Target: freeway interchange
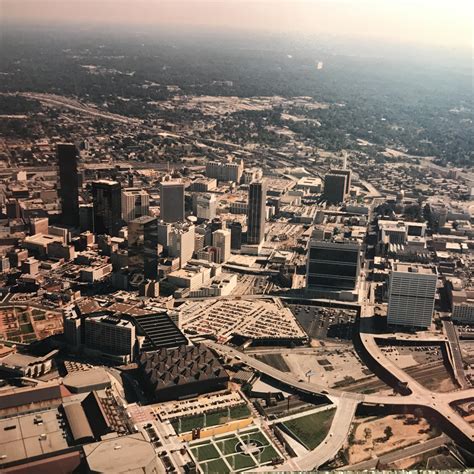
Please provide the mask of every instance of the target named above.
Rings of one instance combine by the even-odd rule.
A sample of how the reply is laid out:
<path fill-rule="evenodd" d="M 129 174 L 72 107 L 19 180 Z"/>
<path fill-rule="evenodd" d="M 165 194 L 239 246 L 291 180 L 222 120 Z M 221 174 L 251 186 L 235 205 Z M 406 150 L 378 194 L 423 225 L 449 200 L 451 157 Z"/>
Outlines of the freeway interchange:
<path fill-rule="evenodd" d="M 378 347 L 375 336 L 366 329 L 367 325 L 361 324 L 359 336 L 365 354 L 380 371 L 389 374 L 409 394 L 396 396 L 384 396 L 373 394 L 363 394 L 328 388 L 313 382 L 306 382 L 287 372 L 283 372 L 237 349 L 214 342 L 207 342 L 210 347 L 225 357 L 236 358 L 249 367 L 284 385 L 302 393 L 326 396 L 336 406 L 336 413 L 329 432 L 321 444 L 312 451 L 294 459 L 278 468 L 284 470 L 294 470 L 295 466 L 301 470 L 310 470 L 318 468 L 335 457 L 349 435 L 353 419 L 359 405 L 390 408 L 394 412 L 412 412 L 420 408 L 428 411 L 442 421 L 444 427 L 450 434 L 454 434 L 458 443 L 474 452 L 474 428 L 453 408 L 452 404 L 474 398 L 474 388 L 466 388 L 448 393 L 438 393 L 428 390 L 389 360 Z M 367 304 L 361 306 L 361 321 L 365 317 L 370 317 L 370 311 Z"/>

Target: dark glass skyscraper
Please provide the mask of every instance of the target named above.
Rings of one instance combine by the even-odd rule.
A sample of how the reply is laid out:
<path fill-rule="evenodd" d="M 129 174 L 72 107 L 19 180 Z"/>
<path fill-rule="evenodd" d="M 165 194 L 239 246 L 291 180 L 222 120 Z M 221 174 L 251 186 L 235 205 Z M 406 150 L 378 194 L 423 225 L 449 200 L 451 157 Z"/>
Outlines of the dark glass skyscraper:
<path fill-rule="evenodd" d="M 59 188 L 58 193 L 60 198 L 62 211 L 62 221 L 65 225 L 74 226 L 79 226 L 79 189 L 78 160 L 79 154 L 75 145 L 67 143 L 57 144 L 57 158 L 59 169 Z"/>
<path fill-rule="evenodd" d="M 264 181 L 254 181 L 249 185 L 247 221 L 248 228 L 247 235 L 247 243 L 251 245 L 259 245 L 263 242 L 264 238 L 266 211 L 266 185 Z"/>
<path fill-rule="evenodd" d="M 165 180 L 160 183 L 160 216 L 163 221 L 167 223 L 183 222 L 185 218 L 185 213 L 184 184 L 179 180 L 174 180 L 166 177 Z"/>
<path fill-rule="evenodd" d="M 325 289 L 335 291 L 352 290 L 356 288 L 358 278 L 359 278 L 361 259 L 361 246 L 359 242 L 345 241 L 325 241 L 314 240 L 310 241 L 307 265 L 307 288 L 310 290 L 321 290 Z"/>
<path fill-rule="evenodd" d="M 145 278 L 156 279 L 158 271 L 158 222 L 156 217 L 146 216 L 142 216 L 130 221 L 128 225 L 128 265 L 130 271 L 143 274 Z"/>
<path fill-rule="evenodd" d="M 99 234 L 107 234 L 113 236 L 117 236 L 122 226 L 121 211 L 121 184 L 115 181 L 103 180 L 92 182 L 92 192 L 94 211 L 93 209 L 94 233 Z"/>

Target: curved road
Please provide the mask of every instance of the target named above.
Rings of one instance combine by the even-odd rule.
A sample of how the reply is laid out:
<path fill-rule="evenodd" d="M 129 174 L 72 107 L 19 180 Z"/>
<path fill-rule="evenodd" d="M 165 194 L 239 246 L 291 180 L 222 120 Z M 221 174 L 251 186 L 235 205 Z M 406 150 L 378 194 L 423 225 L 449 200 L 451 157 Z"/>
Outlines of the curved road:
<path fill-rule="evenodd" d="M 449 405 L 454 402 L 474 397 L 474 389 L 462 390 L 450 393 L 435 393 L 427 390 L 389 361 L 377 347 L 375 357 L 384 365 L 387 370 L 393 370 L 395 376 L 400 377 L 401 382 L 407 382 L 413 394 L 405 396 L 392 396 L 366 395 L 329 388 L 313 383 L 309 383 L 298 379 L 292 375 L 274 368 L 248 355 L 230 347 L 207 340 L 207 345 L 216 351 L 227 356 L 236 358 L 248 366 L 278 381 L 304 392 L 319 395 L 326 395 L 336 406 L 336 412 L 330 431 L 324 440 L 316 449 L 301 457 L 292 459 L 293 464 L 297 464 L 301 470 L 309 470 L 317 468 L 334 458 L 347 438 L 358 403 L 364 403 L 377 405 L 430 407 L 454 426 L 463 432 L 467 439 L 472 442 L 474 438 L 474 429 Z M 376 345 L 373 335 L 361 334 L 361 339 L 373 349 L 372 344 Z M 280 470 L 291 470 L 288 465 L 279 466 Z"/>

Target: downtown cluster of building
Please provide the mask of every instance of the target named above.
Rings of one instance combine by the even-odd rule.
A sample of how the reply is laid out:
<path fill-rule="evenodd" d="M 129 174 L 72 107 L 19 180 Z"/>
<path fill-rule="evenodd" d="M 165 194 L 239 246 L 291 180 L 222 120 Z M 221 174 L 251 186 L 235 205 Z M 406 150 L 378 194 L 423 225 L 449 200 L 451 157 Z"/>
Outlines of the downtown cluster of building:
<path fill-rule="evenodd" d="M 5 212 L 2 221 L 0 266 L 4 315 L 0 327 L 6 343 L 0 355 L 0 369 L 11 376 L 36 378 L 52 372 L 58 351 L 78 361 L 79 370 L 68 370 L 63 383 L 52 381 L 45 390 L 40 386 L 0 392 L 0 419 L 11 436 L 5 443 L 13 463 L 42 457 L 106 473 L 113 458 L 144 472 L 161 472 L 152 447 L 136 431 L 115 395 L 110 378 L 83 365 L 84 360 L 119 366 L 152 401 L 160 402 L 227 390 L 230 377 L 215 354 L 205 344 L 206 337 L 226 343 L 236 338 L 245 343 L 276 345 L 307 344 L 308 336 L 282 301 L 244 301 L 238 293 L 242 280 L 271 283 L 282 294 L 355 306 L 373 300 L 387 303 L 386 322 L 389 326 L 416 329 L 431 328 L 436 308 L 462 323 L 474 323 L 474 295 L 472 287 L 474 229 L 469 211 L 432 200 L 421 203 L 413 202 L 402 193 L 391 199 L 378 198 L 347 165 L 331 168 L 321 176 L 297 168 L 278 170 L 264 177 L 261 168 L 245 169 L 243 162 L 231 159 L 210 162 L 192 171 L 109 169 L 82 168 L 78 148 L 73 144 L 57 144 L 57 170 L 43 172 L 23 171 L 4 179 L 2 193 Z M 16 305 L 45 309 L 61 316 L 63 330 L 51 333 L 49 351 L 43 355 L 25 354 L 16 346 L 29 321 L 21 321 L 16 332 L 9 332 L 14 323 Z M 27 418 L 28 430 L 20 433 L 20 416 L 48 409 L 57 421 L 40 431 L 45 419 L 32 414 Z M 54 316 L 31 313 L 31 324 Z M 415 218 L 408 212 L 416 204 L 424 212 Z"/>

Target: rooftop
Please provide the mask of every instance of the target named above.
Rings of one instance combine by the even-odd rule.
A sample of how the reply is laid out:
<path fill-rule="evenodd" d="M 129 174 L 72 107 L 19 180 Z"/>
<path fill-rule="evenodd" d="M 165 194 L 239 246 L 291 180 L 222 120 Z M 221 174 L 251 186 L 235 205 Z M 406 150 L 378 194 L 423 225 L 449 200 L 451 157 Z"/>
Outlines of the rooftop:
<path fill-rule="evenodd" d="M 143 434 L 139 433 L 122 437 L 85 445 L 83 448 L 90 471 L 95 472 L 144 472 L 151 464 L 156 463 L 158 473 L 162 473 L 166 472 L 163 466 L 158 463 L 156 455 L 152 445 L 145 439 Z"/>
<path fill-rule="evenodd" d="M 436 269 L 433 267 L 421 265 L 416 265 L 401 263 L 394 263 L 394 272 L 413 273 L 428 275 L 436 274 Z"/>
<path fill-rule="evenodd" d="M 65 430 L 61 425 L 61 415 L 57 409 L 9 418 L 0 420 L 0 431 L 2 434 L 0 438 L 0 457 L 3 462 L 10 462 L 44 454 L 51 453 L 68 447 L 67 434 Z"/>

